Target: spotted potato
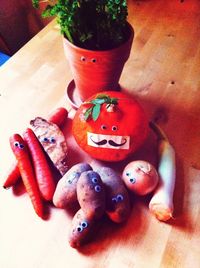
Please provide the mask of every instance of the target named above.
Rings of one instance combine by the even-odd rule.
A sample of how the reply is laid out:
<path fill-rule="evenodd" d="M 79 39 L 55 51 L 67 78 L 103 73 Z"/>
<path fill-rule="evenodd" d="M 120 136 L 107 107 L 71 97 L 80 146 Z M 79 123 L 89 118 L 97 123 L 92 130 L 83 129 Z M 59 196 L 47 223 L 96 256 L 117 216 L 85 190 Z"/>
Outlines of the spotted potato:
<path fill-rule="evenodd" d="M 102 167 L 95 171 L 100 175 L 100 176 L 105 186 L 106 196 L 106 213 L 109 218 L 114 222 L 119 223 L 124 222 L 129 217 L 131 209 L 129 194 L 120 176 L 112 169 L 108 167 Z"/>
<path fill-rule="evenodd" d="M 90 170 L 91 171 L 86 171 L 82 173 L 77 183 L 77 198 L 80 205 L 86 216 L 90 219 L 98 219 L 102 217 L 102 216 L 105 212 L 105 191 L 104 186 L 100 177 L 98 173 L 95 172 Z"/>
<path fill-rule="evenodd" d="M 92 167 L 87 163 L 78 163 L 71 167 L 67 172 L 59 181 L 56 188 L 53 198 L 53 202 L 56 207 L 61 208 L 65 208 L 71 206 L 76 202 L 77 202 L 77 191 L 76 193 L 77 182 L 84 171 L 92 170 Z"/>
<path fill-rule="evenodd" d="M 71 247 L 76 248 L 80 247 L 81 246 L 88 241 L 91 236 L 94 226 L 94 220 L 88 217 L 82 209 L 79 209 L 75 215 L 72 221 L 72 225 L 69 234 L 69 243 Z"/>

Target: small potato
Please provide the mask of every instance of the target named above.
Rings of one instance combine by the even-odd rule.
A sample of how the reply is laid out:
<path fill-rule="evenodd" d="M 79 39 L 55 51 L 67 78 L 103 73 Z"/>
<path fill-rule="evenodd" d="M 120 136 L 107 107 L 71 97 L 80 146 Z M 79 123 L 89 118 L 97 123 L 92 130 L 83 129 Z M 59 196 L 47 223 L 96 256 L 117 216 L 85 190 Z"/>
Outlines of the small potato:
<path fill-rule="evenodd" d="M 53 198 L 53 203 L 56 207 L 60 208 L 64 208 L 72 206 L 77 200 L 77 195 L 76 190 L 77 182 L 81 174 L 85 171 L 92 170 L 92 168 L 89 164 L 85 163 L 78 163 L 70 168 L 67 172 L 59 181 L 56 188 Z"/>
<path fill-rule="evenodd" d="M 159 179 L 158 173 L 153 165 L 146 161 L 140 160 L 136 160 L 138 161 L 133 161 L 128 164 L 124 169 L 122 176 L 122 178 L 124 181 L 128 189 L 135 193 L 135 194 L 143 196 L 148 194 L 152 192 L 156 187 L 158 183 Z"/>
<path fill-rule="evenodd" d="M 105 210 L 105 193 L 104 186 L 100 177 L 99 174 L 93 171 L 87 171 L 82 173 L 77 183 L 77 196 L 80 206 L 86 215 L 89 219 L 99 219 L 104 214 Z"/>
<path fill-rule="evenodd" d="M 97 171 L 101 178 L 105 186 L 106 194 L 106 213 L 108 216 L 113 222 L 120 223 L 124 221 L 129 217 L 131 209 L 129 195 L 127 190 L 120 176 L 112 169 L 108 167 L 102 167 L 97 170 Z"/>
<path fill-rule="evenodd" d="M 89 240 L 95 224 L 94 220 L 88 218 L 82 209 L 79 209 L 75 215 L 72 221 L 72 226 L 69 235 L 69 243 L 71 247 L 76 248 L 80 247 L 81 246 Z"/>

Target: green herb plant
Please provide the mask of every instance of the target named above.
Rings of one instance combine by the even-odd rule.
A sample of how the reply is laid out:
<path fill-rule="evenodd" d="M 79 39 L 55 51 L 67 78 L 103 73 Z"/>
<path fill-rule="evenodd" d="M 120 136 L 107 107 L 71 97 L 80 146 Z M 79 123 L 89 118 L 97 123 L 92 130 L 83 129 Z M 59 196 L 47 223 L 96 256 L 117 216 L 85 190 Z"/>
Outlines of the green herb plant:
<path fill-rule="evenodd" d="M 87 121 L 90 117 L 95 121 L 97 120 L 100 114 L 101 106 L 104 103 L 108 105 L 107 108 L 112 105 L 118 105 L 118 99 L 116 98 L 111 98 L 110 96 L 102 94 L 99 94 L 97 97 L 89 102 L 85 102 L 93 105 L 87 109 L 84 114 L 84 120 Z"/>
<path fill-rule="evenodd" d="M 127 37 L 127 1 L 123 0 L 45 0 L 32 0 L 33 5 L 35 8 L 39 8 L 41 2 L 47 2 L 47 6 L 42 13 L 43 18 L 44 17 L 56 16 L 58 23 L 60 26 L 61 32 L 69 41 L 77 46 L 88 49 L 97 50 L 103 50 L 115 47 L 121 44 Z"/>

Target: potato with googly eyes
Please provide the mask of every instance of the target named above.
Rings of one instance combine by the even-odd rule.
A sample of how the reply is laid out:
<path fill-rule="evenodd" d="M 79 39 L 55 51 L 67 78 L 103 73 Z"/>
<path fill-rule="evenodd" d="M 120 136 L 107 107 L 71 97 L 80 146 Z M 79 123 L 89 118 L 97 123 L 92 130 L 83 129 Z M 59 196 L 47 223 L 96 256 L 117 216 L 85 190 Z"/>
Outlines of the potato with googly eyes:
<path fill-rule="evenodd" d="M 78 163 L 71 167 L 67 172 L 58 182 L 53 198 L 53 203 L 56 207 L 61 208 L 65 208 L 73 206 L 73 204 L 77 202 L 77 191 L 76 193 L 77 181 L 79 180 L 81 173 L 86 172 L 84 171 L 92 170 L 92 167 L 87 163 Z"/>
<path fill-rule="evenodd" d="M 114 222 L 119 223 L 126 221 L 130 214 L 131 208 L 129 194 L 120 176 L 112 169 L 108 167 L 102 167 L 95 171 L 100 175 L 100 176 L 105 186 L 106 196 L 106 213 L 109 218 Z"/>
<path fill-rule="evenodd" d="M 87 242 L 90 238 L 92 233 L 95 226 L 95 221 L 87 216 L 82 209 L 79 209 L 75 215 L 72 221 L 72 224 L 71 229 L 69 235 L 69 243 L 71 247 L 76 248 L 80 247 L 81 246 Z"/>
<path fill-rule="evenodd" d="M 105 191 L 104 186 L 100 177 L 99 174 L 93 171 L 86 171 L 81 174 L 81 175 L 77 183 L 77 198 L 80 205 L 80 206 L 89 219 L 96 219 L 96 220 L 102 217 L 105 212 Z"/>

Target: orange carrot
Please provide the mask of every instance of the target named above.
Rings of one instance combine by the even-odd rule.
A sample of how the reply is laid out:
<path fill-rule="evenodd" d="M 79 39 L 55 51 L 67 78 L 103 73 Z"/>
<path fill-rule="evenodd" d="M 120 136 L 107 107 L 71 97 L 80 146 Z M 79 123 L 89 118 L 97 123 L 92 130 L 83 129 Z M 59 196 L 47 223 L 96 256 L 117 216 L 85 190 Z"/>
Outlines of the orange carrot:
<path fill-rule="evenodd" d="M 62 126 L 66 119 L 68 115 L 68 111 L 63 107 L 59 107 L 50 114 L 47 119 L 49 121 L 52 123 L 56 124 L 60 127 Z"/>
<path fill-rule="evenodd" d="M 68 115 L 68 111 L 63 107 L 60 107 L 55 110 L 49 115 L 48 120 L 49 121 L 56 124 L 60 127 L 62 126 L 66 119 Z M 16 183 L 20 178 L 20 173 L 18 169 L 17 164 L 13 164 L 13 165 L 10 169 L 5 180 L 3 187 L 6 188 L 10 187 L 16 184 Z"/>
<path fill-rule="evenodd" d="M 42 218 L 44 217 L 44 211 L 42 199 L 39 190 L 34 173 L 34 171 L 31 162 L 30 156 L 27 145 L 26 144 L 22 137 L 18 134 L 13 134 L 10 138 L 10 145 L 13 152 L 16 158 L 18 167 L 26 190 L 31 200 L 34 209 L 38 216 Z"/>
<path fill-rule="evenodd" d="M 16 184 L 20 177 L 21 176 L 18 168 L 17 163 L 14 163 L 11 168 L 10 168 L 6 177 L 6 179 L 3 185 L 4 188 L 6 189 L 14 185 L 15 184 Z"/>
<path fill-rule="evenodd" d="M 45 200 L 50 201 L 52 200 L 55 189 L 55 184 L 53 176 L 46 158 L 45 153 L 43 150 L 41 145 L 33 131 L 29 128 L 27 128 L 23 136 L 29 148 L 30 153 L 32 158 L 36 177 L 37 182 L 42 196 Z"/>
<path fill-rule="evenodd" d="M 173 201 L 173 196 L 175 185 L 176 170 L 175 165 L 175 152 L 173 148 L 165 134 L 159 126 L 151 121 L 150 125 L 156 134 L 158 138 L 158 151 L 159 155 L 158 172 L 160 178 L 158 186 L 155 191 L 150 201 L 149 206 L 150 211 L 154 214 L 157 219 L 161 221 L 166 221 L 173 217 L 173 212 L 174 208 Z"/>

